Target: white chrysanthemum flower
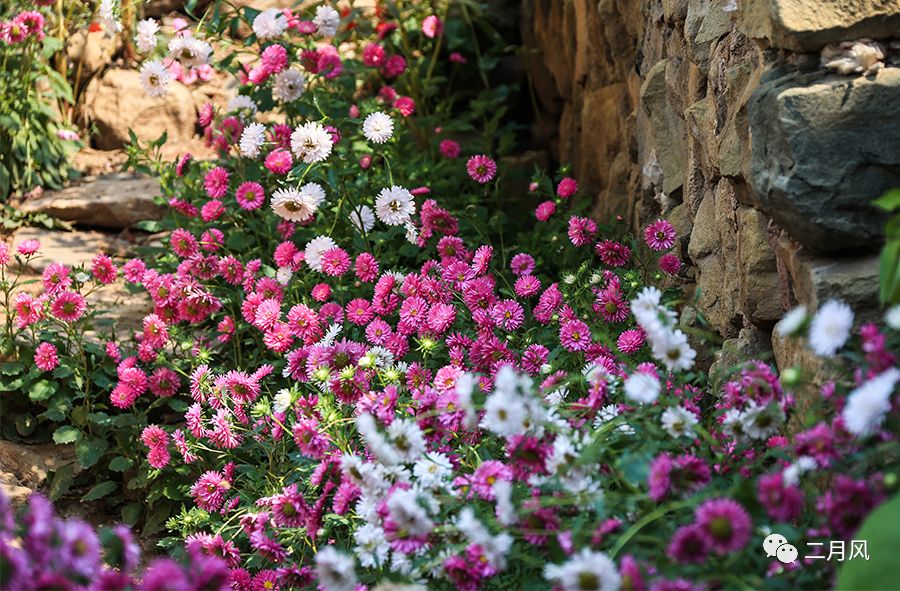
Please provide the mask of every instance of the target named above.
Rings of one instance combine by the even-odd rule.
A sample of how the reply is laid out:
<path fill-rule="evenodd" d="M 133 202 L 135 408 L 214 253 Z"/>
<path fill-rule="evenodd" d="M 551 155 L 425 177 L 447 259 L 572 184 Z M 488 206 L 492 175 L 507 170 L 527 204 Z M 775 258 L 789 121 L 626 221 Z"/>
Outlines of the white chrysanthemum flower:
<path fill-rule="evenodd" d="M 668 408 L 662 415 L 661 422 L 663 427 L 672 438 L 689 437 L 693 435 L 693 426 L 698 423 L 697 417 L 691 412 L 680 406 Z"/>
<path fill-rule="evenodd" d="M 361 234 L 370 232 L 374 228 L 375 222 L 375 215 L 373 210 L 367 205 L 359 205 L 349 213 L 349 220 L 356 230 Z"/>
<path fill-rule="evenodd" d="M 376 568 L 380 567 L 386 563 L 389 556 L 390 546 L 386 539 L 384 530 L 376 525 L 370 523 L 366 523 L 357 529 L 353 535 L 356 544 L 354 551 L 362 566 L 368 568 Z"/>
<path fill-rule="evenodd" d="M 751 438 L 761 440 L 766 439 L 777 432 L 786 419 L 783 409 L 778 405 L 773 403 L 763 406 L 751 402 L 747 409 L 741 413 L 741 419 L 743 431 Z"/>
<path fill-rule="evenodd" d="M 371 451 L 380 462 L 388 466 L 395 465 L 401 461 L 399 452 L 392 446 L 378 429 L 375 419 L 369 413 L 363 413 L 356 418 L 356 422 L 357 430 Z"/>
<path fill-rule="evenodd" d="M 297 222 L 303 222 L 309 220 L 316 212 L 319 206 L 325 199 L 325 191 L 318 183 L 307 183 L 298 189 L 288 188 L 276 190 L 271 197 L 270 206 L 275 213 L 284 219 Z M 314 269 L 318 271 L 322 269 L 318 268 Z"/>
<path fill-rule="evenodd" d="M 232 97 L 227 104 L 227 112 L 238 112 L 243 115 L 249 115 L 251 116 L 256 114 L 258 110 L 257 106 L 253 100 L 249 96 L 243 95 L 237 95 Z"/>
<path fill-rule="evenodd" d="M 382 112 L 375 112 L 367 116 L 363 123 L 363 132 L 365 137 L 370 141 L 381 144 L 385 142 L 392 137 L 394 124 L 390 116 Z"/>
<path fill-rule="evenodd" d="M 793 336 L 797 335 L 804 325 L 807 319 L 807 312 L 806 307 L 801 305 L 790 310 L 778 323 L 775 328 L 776 332 L 782 336 Z"/>
<path fill-rule="evenodd" d="M 190 35 L 180 35 L 172 38 L 168 45 L 168 54 L 170 58 L 178 61 L 186 68 L 195 67 L 202 65 L 207 64 L 213 48 L 207 43 Z"/>
<path fill-rule="evenodd" d="M 291 406 L 292 398 L 292 392 L 288 389 L 280 389 L 273 398 L 273 410 L 277 413 L 284 413 Z"/>
<path fill-rule="evenodd" d="M 817 467 L 817 463 L 815 459 L 809 456 L 802 456 L 789 466 L 783 471 L 782 476 L 785 486 L 796 486 L 799 484 L 800 476 L 805 473 L 813 470 Z"/>
<path fill-rule="evenodd" d="M 240 150 L 245 157 L 254 158 L 258 156 L 261 148 L 265 141 L 265 125 L 258 123 L 251 123 L 244 128 L 239 144 Z"/>
<path fill-rule="evenodd" d="M 297 127 L 291 136 L 291 150 L 304 162 L 309 164 L 325 160 L 332 152 L 332 137 L 319 122 L 308 122 Z"/>
<path fill-rule="evenodd" d="M 588 548 L 584 548 L 578 553 L 572 556 L 567 562 L 560 565 L 549 564 L 544 567 L 544 578 L 556 584 L 563 591 L 618 591 L 621 584 L 621 577 L 616 568 L 615 564 L 605 553 L 593 551 Z"/>
<path fill-rule="evenodd" d="M 721 426 L 723 433 L 735 439 L 739 440 L 743 439 L 746 435 L 744 431 L 743 414 L 739 409 L 732 408 L 732 409 L 727 410 L 722 419 Z"/>
<path fill-rule="evenodd" d="M 649 404 L 655 401 L 659 396 L 661 389 L 661 385 L 659 379 L 655 376 L 643 371 L 639 371 L 634 373 L 625 380 L 623 387 L 625 396 L 630 400 L 644 404 Z"/>
<path fill-rule="evenodd" d="M 492 486 L 496 503 L 495 515 L 501 524 L 508 527 L 514 525 L 518 520 L 518 516 L 512 500 L 512 483 L 506 480 L 497 480 Z"/>
<path fill-rule="evenodd" d="M 301 96 L 305 89 L 305 76 L 299 71 L 292 68 L 288 68 L 279 72 L 274 76 L 273 87 L 273 97 L 277 100 L 283 102 L 292 102 Z"/>
<path fill-rule="evenodd" d="M 313 23 L 317 26 L 318 33 L 323 36 L 329 37 L 336 35 L 340 21 L 340 15 L 336 10 L 329 6 L 319 6 L 313 19 Z"/>
<path fill-rule="evenodd" d="M 293 273 L 290 267 L 279 267 L 276 271 L 276 280 L 282 285 L 287 285 L 292 277 Z"/>
<path fill-rule="evenodd" d="M 636 298 L 630 302 L 632 311 L 638 322 L 644 323 L 644 318 L 656 318 L 660 304 L 662 293 L 656 288 L 651 286 L 645 288 L 639 292 Z"/>
<path fill-rule="evenodd" d="M 668 332 L 664 338 L 658 338 L 651 344 L 651 350 L 655 358 L 663 363 L 669 371 L 690 370 L 693 366 L 696 353 L 688 344 L 686 335 L 680 330 Z M 647 334 L 652 340 L 660 335 Z"/>
<path fill-rule="evenodd" d="M 101 0 L 98 9 L 97 15 L 108 35 L 116 34 L 122 30 L 122 26 L 116 16 L 117 8 L 117 4 L 116 0 Z"/>
<path fill-rule="evenodd" d="M 473 428 L 477 420 L 477 415 L 472 396 L 477 380 L 473 374 L 466 372 L 461 375 L 457 378 L 455 391 L 460 408 L 464 410 L 465 414 L 465 424 L 467 428 Z"/>
<path fill-rule="evenodd" d="M 417 461 L 424 453 L 426 448 L 424 436 L 421 430 L 415 421 L 410 419 L 396 419 L 391 422 L 387 429 L 387 437 L 403 462 L 410 463 Z"/>
<path fill-rule="evenodd" d="M 444 454 L 437 452 L 430 452 L 417 461 L 413 467 L 413 473 L 420 485 L 426 488 L 430 488 L 443 485 L 452 477 L 453 471 L 453 466 L 449 458 Z"/>
<path fill-rule="evenodd" d="M 846 343 L 853 325 L 854 317 L 853 312 L 847 304 L 836 300 L 830 300 L 821 306 L 813 319 L 809 333 L 809 342 L 811 347 L 816 354 L 823 357 L 832 357 Z"/>
<path fill-rule="evenodd" d="M 859 437 L 866 437 L 872 434 L 879 428 L 891 406 L 891 396 L 897 383 L 900 379 L 900 369 L 894 367 L 869 380 L 852 391 L 849 395 L 842 415 L 848 431 Z"/>
<path fill-rule="evenodd" d="M 287 28 L 288 24 L 286 18 L 281 10 L 276 8 L 270 8 L 259 13 L 254 20 L 252 24 L 253 31 L 259 40 L 265 40 L 277 38 L 282 35 Z"/>
<path fill-rule="evenodd" d="M 890 308 L 885 314 L 885 321 L 889 328 L 896 330 L 900 330 L 900 303 Z"/>
<path fill-rule="evenodd" d="M 484 407 L 485 413 L 480 424 L 481 427 L 503 437 L 510 437 L 524 433 L 527 429 L 529 414 L 526 406 L 521 397 L 514 393 L 496 387 L 493 392 L 487 397 Z"/>
<path fill-rule="evenodd" d="M 325 333 L 323 337 L 317 344 L 321 346 L 331 346 L 336 338 L 341 333 L 342 329 L 342 325 L 335 323 L 329 326 Z"/>
<path fill-rule="evenodd" d="M 160 60 L 152 60 L 143 63 L 140 69 L 139 74 L 141 83 L 145 91 L 149 96 L 157 98 L 165 96 L 168 92 L 168 88 L 171 78 L 169 71 Z"/>
<path fill-rule="evenodd" d="M 418 229 L 412 221 L 408 220 L 404 225 L 405 231 L 405 237 L 408 242 L 415 245 L 418 243 L 419 233 Z"/>
<path fill-rule="evenodd" d="M 388 513 L 399 529 L 406 531 L 409 535 L 417 537 L 427 536 L 435 527 L 427 512 L 420 504 L 417 493 L 410 489 L 396 489 L 391 495 L 387 502 Z"/>
<path fill-rule="evenodd" d="M 318 551 L 315 556 L 316 572 L 319 586 L 322 591 L 355 591 L 357 580 L 354 568 L 354 560 L 350 557 L 339 552 L 332 546 L 326 546 Z"/>
<path fill-rule="evenodd" d="M 389 188 L 382 189 L 376 199 L 375 204 L 375 211 L 377 218 L 389 226 L 404 225 L 411 217 L 415 212 L 415 205 L 413 195 L 406 189 L 396 185 Z"/>
<path fill-rule="evenodd" d="M 148 53 L 155 50 L 158 43 L 157 34 L 160 28 L 157 22 L 153 19 L 146 19 L 138 22 L 136 29 L 135 44 L 139 53 Z"/>
<path fill-rule="evenodd" d="M 325 252 L 338 246 L 329 236 L 317 236 L 307 244 L 304 251 L 306 264 L 315 271 L 321 272 L 322 256 Z"/>

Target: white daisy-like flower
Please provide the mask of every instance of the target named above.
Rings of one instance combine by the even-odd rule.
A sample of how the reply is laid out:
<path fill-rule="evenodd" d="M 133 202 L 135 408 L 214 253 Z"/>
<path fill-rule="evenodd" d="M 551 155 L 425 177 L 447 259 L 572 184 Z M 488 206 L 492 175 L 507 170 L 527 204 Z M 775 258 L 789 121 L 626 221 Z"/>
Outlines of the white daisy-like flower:
<path fill-rule="evenodd" d="M 683 436 L 690 437 L 693 433 L 693 426 L 698 423 L 697 417 L 691 412 L 680 406 L 669 408 L 662 414 L 661 421 L 663 427 L 670 436 L 674 438 L 678 438 Z"/>
<path fill-rule="evenodd" d="M 671 371 L 690 370 L 693 366 L 696 353 L 688 344 L 686 335 L 679 329 L 665 333 L 664 338 L 658 338 L 663 335 L 647 334 L 652 341 L 651 350 L 655 358 L 660 361 Z"/>
<path fill-rule="evenodd" d="M 659 379 L 655 376 L 643 371 L 639 371 L 634 373 L 625 380 L 623 387 L 625 396 L 630 400 L 644 404 L 649 404 L 655 401 L 659 396 L 661 389 L 661 385 Z"/>
<path fill-rule="evenodd" d="M 337 32 L 340 21 L 340 14 L 332 7 L 323 5 L 317 8 L 313 21 L 317 28 L 319 34 L 327 37 L 334 36 Z"/>
<path fill-rule="evenodd" d="M 797 461 L 791 464 L 783 471 L 782 475 L 783 481 L 786 486 L 795 486 L 799 484 L 800 476 L 805 473 L 812 471 L 817 467 L 817 463 L 815 459 L 809 456 L 801 456 Z"/>
<path fill-rule="evenodd" d="M 277 413 L 284 413 L 291 406 L 292 398 L 292 392 L 288 389 L 280 389 L 273 398 L 273 410 Z"/>
<path fill-rule="evenodd" d="M 116 34 L 122 30 L 122 26 L 116 16 L 118 6 L 116 0 L 101 0 L 98 9 L 97 15 L 108 35 Z"/>
<path fill-rule="evenodd" d="M 786 417 L 782 408 L 778 405 L 773 403 L 763 406 L 751 402 L 747 409 L 741 413 L 741 419 L 743 431 L 751 438 L 761 440 L 766 439 L 777 432 L 779 427 L 785 422 Z"/>
<path fill-rule="evenodd" d="M 390 549 L 390 545 L 386 539 L 384 530 L 376 525 L 370 523 L 366 523 L 357 529 L 353 535 L 356 544 L 354 551 L 362 566 L 368 568 L 377 568 L 385 564 L 387 561 Z"/>
<path fill-rule="evenodd" d="M 588 548 L 584 548 L 561 565 L 549 564 L 544 567 L 544 578 L 556 584 L 563 591 L 618 591 L 621 584 L 621 577 L 614 563 L 605 553 L 593 551 Z"/>
<path fill-rule="evenodd" d="M 437 452 L 429 452 L 415 463 L 413 467 L 413 473 L 420 485 L 426 488 L 431 488 L 436 486 L 440 486 L 450 479 L 453 473 L 453 466 L 449 458 L 444 454 Z"/>
<path fill-rule="evenodd" d="M 397 489 L 392 493 L 387 502 L 388 513 L 399 529 L 406 531 L 409 535 L 418 537 L 427 535 L 434 529 L 434 524 L 424 507 L 420 505 L 418 497 L 415 491 L 408 489 Z"/>
<path fill-rule="evenodd" d="M 334 249 L 337 245 L 329 236 L 317 236 L 307 244 L 304 251 L 306 264 L 315 271 L 321 272 L 322 266 L 322 255 L 329 250 Z"/>
<path fill-rule="evenodd" d="M 292 277 L 293 273 L 290 267 L 279 267 L 276 271 L 276 280 L 282 285 L 287 285 Z"/>
<path fill-rule="evenodd" d="M 721 423 L 723 433 L 735 439 L 739 440 L 743 439 L 746 435 L 744 431 L 743 413 L 738 409 L 733 408 L 726 411 Z"/>
<path fill-rule="evenodd" d="M 174 36 L 168 44 L 168 54 L 170 58 L 179 61 L 185 68 L 196 67 L 208 63 L 213 48 L 207 43 L 190 35 Z"/>
<path fill-rule="evenodd" d="M 885 321 L 888 326 L 889 327 L 894 330 L 900 330 L 900 304 L 899 304 L 892 307 L 886 312 L 885 317 Z"/>
<path fill-rule="evenodd" d="M 168 91 L 168 86 L 171 80 L 171 76 L 168 70 L 160 60 L 152 60 L 143 63 L 140 69 L 139 74 L 141 83 L 146 93 L 151 97 L 158 98 L 165 96 Z"/>
<path fill-rule="evenodd" d="M 298 189 L 290 188 L 280 189 L 272 193 L 270 204 L 273 211 L 282 218 L 290 221 L 301 222 L 309 220 L 315 213 L 325 198 L 324 189 L 316 183 L 307 183 Z"/>
<path fill-rule="evenodd" d="M 256 114 L 258 110 L 257 106 L 253 100 L 249 96 L 243 95 L 237 95 L 232 97 L 227 104 L 227 111 L 232 112 L 238 112 L 243 115 L 249 115 L 251 116 Z"/>
<path fill-rule="evenodd" d="M 374 228 L 375 222 L 375 215 L 373 210 L 367 205 L 360 205 L 351 211 L 348 217 L 351 223 L 358 232 L 362 234 L 370 232 Z"/>
<path fill-rule="evenodd" d="M 405 231 L 405 237 L 408 242 L 415 245 L 418 243 L 419 233 L 418 229 L 412 221 L 408 220 L 404 225 Z"/>
<path fill-rule="evenodd" d="M 512 486 L 511 482 L 502 479 L 497 481 L 491 486 L 495 496 L 496 506 L 495 514 L 498 520 L 501 524 L 508 527 L 515 524 L 518 520 L 518 516 L 512 500 Z"/>
<path fill-rule="evenodd" d="M 480 424 L 481 427 L 503 437 L 510 437 L 526 432 L 529 415 L 526 405 L 520 396 L 508 390 L 497 387 L 486 399 L 484 407 L 485 413 Z"/>
<path fill-rule="evenodd" d="M 239 147 L 242 155 L 246 157 L 253 158 L 257 157 L 260 153 L 260 149 L 265 141 L 265 125 L 258 123 L 251 123 L 245 127 L 240 138 Z"/>
<path fill-rule="evenodd" d="M 288 25 L 287 20 L 282 11 L 276 8 L 270 8 L 259 13 L 254 20 L 252 24 L 252 30 L 259 40 L 266 40 L 279 37 L 286 29 Z"/>
<path fill-rule="evenodd" d="M 778 323 L 775 328 L 776 332 L 782 336 L 793 336 L 797 335 L 804 325 L 807 319 L 807 312 L 806 307 L 801 305 L 790 310 Z"/>
<path fill-rule="evenodd" d="M 381 144 L 385 142 L 392 137 L 394 124 L 390 116 L 383 112 L 375 112 L 367 116 L 363 123 L 363 135 L 370 141 Z"/>
<path fill-rule="evenodd" d="M 821 306 L 813 319 L 809 333 L 809 343 L 814 352 L 821 357 L 833 357 L 840 348 L 846 343 L 853 325 L 854 317 L 853 312 L 847 304 L 836 300 L 830 300 Z"/>
<path fill-rule="evenodd" d="M 299 71 L 292 68 L 288 68 L 279 72 L 274 76 L 273 87 L 273 97 L 277 100 L 283 102 L 292 102 L 301 96 L 305 89 L 305 76 Z"/>
<path fill-rule="evenodd" d="M 146 19 L 138 22 L 136 29 L 135 44 L 139 53 L 148 53 L 155 50 L 158 43 L 157 34 L 160 28 L 157 22 L 153 19 Z"/>
<path fill-rule="evenodd" d="M 897 383 L 900 379 L 900 369 L 893 367 L 866 382 L 852 391 L 848 396 L 842 415 L 848 431 L 861 438 L 871 435 L 880 427 L 891 406 L 891 396 Z"/>
<path fill-rule="evenodd" d="M 404 225 L 411 217 L 415 212 L 414 196 L 406 189 L 395 185 L 391 187 L 382 189 L 376 199 L 375 204 L 375 213 L 379 220 L 388 225 Z"/>
<path fill-rule="evenodd" d="M 324 591 L 354 591 L 358 583 L 354 567 L 354 560 L 350 557 L 339 552 L 332 546 L 326 546 L 318 551 L 315 556 L 316 572 L 318 579 L 319 587 Z"/>
<path fill-rule="evenodd" d="M 387 429 L 387 436 L 392 445 L 397 452 L 401 461 L 409 463 L 417 461 L 424 453 L 426 449 L 424 435 L 416 422 L 410 419 L 396 419 L 391 422 Z"/>
<path fill-rule="evenodd" d="M 297 127 L 291 136 L 291 149 L 305 163 L 309 164 L 325 160 L 332 152 L 332 137 L 320 123 L 311 121 Z"/>

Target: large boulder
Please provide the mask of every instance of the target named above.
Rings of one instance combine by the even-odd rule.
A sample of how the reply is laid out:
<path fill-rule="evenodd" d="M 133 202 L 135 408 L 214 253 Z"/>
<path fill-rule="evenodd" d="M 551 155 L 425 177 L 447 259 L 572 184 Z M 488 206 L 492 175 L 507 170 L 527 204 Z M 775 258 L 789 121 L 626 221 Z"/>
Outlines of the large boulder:
<path fill-rule="evenodd" d="M 194 135 L 197 119 L 193 97 L 187 87 L 176 81 L 171 82 L 166 96 L 159 98 L 148 97 L 141 84 L 139 72 L 125 69 L 109 69 L 101 77 L 92 79 L 86 90 L 83 110 L 86 122 L 95 124 L 99 133 L 93 138 L 99 149 L 117 149 L 129 142 L 129 129 L 133 130 L 139 139 L 146 141 L 156 139 L 166 131 L 170 142 L 185 141 Z"/>
<path fill-rule="evenodd" d="M 765 40 L 773 47 L 799 51 L 817 51 L 827 44 L 862 37 L 894 37 L 900 28 L 900 7 L 897 0 L 854 0 L 849 2 L 845 0 L 737 0 L 738 25 L 751 37 Z"/>
<path fill-rule="evenodd" d="M 886 216 L 870 203 L 889 189 L 900 186 L 900 83 L 900 69 L 888 69 L 871 78 L 815 78 L 812 74 L 801 75 L 793 74 L 765 82 L 754 94 L 748 106 L 752 140 L 751 183 L 765 212 L 779 223 L 792 237 L 811 250 L 824 253 L 857 249 L 875 249 L 879 247 Z"/>
<path fill-rule="evenodd" d="M 118 173 L 120 174 L 103 175 L 92 180 L 74 185 L 62 190 L 46 192 L 37 198 L 26 200 L 19 208 L 26 212 L 42 212 L 64 220 L 91 226 L 118 229 L 130 227 L 143 220 L 159 219 L 166 210 L 153 199 L 161 193 L 158 181 L 148 177 Z"/>

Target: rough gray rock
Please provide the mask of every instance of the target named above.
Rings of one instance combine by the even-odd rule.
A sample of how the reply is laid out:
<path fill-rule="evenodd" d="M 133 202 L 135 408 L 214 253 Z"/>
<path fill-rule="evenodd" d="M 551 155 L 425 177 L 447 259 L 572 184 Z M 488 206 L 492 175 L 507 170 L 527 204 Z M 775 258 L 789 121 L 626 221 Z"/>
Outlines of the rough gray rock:
<path fill-rule="evenodd" d="M 151 178 L 126 174 L 112 174 L 102 176 L 69 187 L 60 191 L 50 191 L 37 198 L 26 200 L 19 208 L 26 212 L 42 212 L 69 221 L 91 226 L 118 229 L 130 227 L 140 221 L 161 218 L 165 210 L 154 202 L 154 198 L 160 194 L 159 182 Z"/>
<path fill-rule="evenodd" d="M 749 115 L 752 138 L 751 182 L 763 210 L 803 245 L 818 252 L 878 249 L 886 218 L 871 202 L 900 183 L 900 69 L 887 69 L 874 78 L 815 78 L 813 74 L 785 76 L 763 83 L 750 100 Z"/>

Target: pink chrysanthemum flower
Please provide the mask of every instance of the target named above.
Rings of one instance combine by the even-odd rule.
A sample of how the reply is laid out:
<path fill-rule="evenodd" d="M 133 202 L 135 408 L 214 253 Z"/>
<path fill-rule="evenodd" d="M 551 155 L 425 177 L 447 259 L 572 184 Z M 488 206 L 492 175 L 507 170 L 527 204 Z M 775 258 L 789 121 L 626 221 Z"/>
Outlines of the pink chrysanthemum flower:
<path fill-rule="evenodd" d="M 617 289 L 613 288 L 607 288 L 597 293 L 595 304 L 595 308 L 607 322 L 614 323 L 625 321 L 629 314 L 629 306 L 621 292 Z"/>
<path fill-rule="evenodd" d="M 368 283 L 375 281 L 378 277 L 379 267 L 377 260 L 371 253 L 363 252 L 356 257 L 355 264 L 355 274 L 359 280 Z"/>
<path fill-rule="evenodd" d="M 577 216 L 573 216 L 569 218 L 568 229 L 568 235 L 572 243 L 576 246 L 583 246 L 589 244 L 592 240 L 597 230 L 597 226 L 595 222 L 588 218 Z"/>
<path fill-rule="evenodd" d="M 291 169 L 293 165 L 293 158 L 291 152 L 285 149 L 275 149 L 266 156 L 264 163 L 267 170 L 274 174 L 281 175 L 287 174 Z"/>
<path fill-rule="evenodd" d="M 367 341 L 375 345 L 383 345 L 393 333 L 391 326 L 386 322 L 380 318 L 376 318 L 367 325 L 365 333 Z"/>
<path fill-rule="evenodd" d="M 650 248 L 656 251 L 662 251 L 670 249 L 674 245 L 677 234 L 673 225 L 667 220 L 658 219 L 646 227 L 644 231 L 644 237 L 645 241 Z"/>
<path fill-rule="evenodd" d="M 42 283 L 47 293 L 52 295 L 71 286 L 72 280 L 69 275 L 70 270 L 67 266 L 55 262 L 48 265 L 45 269 L 42 275 Z"/>
<path fill-rule="evenodd" d="M 370 43 L 363 49 L 362 56 L 363 64 L 369 67 L 378 67 L 382 65 L 386 57 L 386 53 L 383 46 L 377 43 Z"/>
<path fill-rule="evenodd" d="M 423 20 L 421 29 L 424 35 L 429 38 L 432 39 L 441 35 L 443 31 L 443 24 L 439 17 L 435 15 L 429 15 Z"/>
<path fill-rule="evenodd" d="M 665 273 L 669 275 L 677 275 L 682 266 L 682 262 L 676 254 L 672 253 L 668 253 L 659 258 L 659 268 Z"/>
<path fill-rule="evenodd" d="M 540 221 L 545 222 L 555 213 L 556 209 L 556 204 L 552 201 L 547 200 L 539 204 L 535 211 L 535 217 Z"/>
<path fill-rule="evenodd" d="M 55 297 L 51 305 L 51 312 L 56 318 L 65 322 L 73 322 L 78 320 L 84 313 L 86 309 L 86 302 L 83 296 L 75 292 L 69 291 L 64 291 Z"/>
<path fill-rule="evenodd" d="M 214 199 L 219 199 L 225 196 L 228 190 L 229 178 L 229 173 L 224 167 L 215 167 L 207 172 L 204 178 L 204 187 L 208 196 Z"/>
<path fill-rule="evenodd" d="M 348 303 L 345 309 L 346 317 L 348 321 L 359 326 L 365 326 L 373 319 L 374 313 L 368 300 L 361 298 L 356 298 Z"/>
<path fill-rule="evenodd" d="M 342 275 L 348 271 L 351 265 L 351 260 L 346 251 L 339 247 L 335 247 L 324 252 L 321 257 L 321 266 L 324 273 L 331 276 L 338 276 Z"/>
<path fill-rule="evenodd" d="M 680 527 L 675 533 L 666 551 L 669 557 L 674 561 L 683 564 L 698 564 L 706 562 L 710 548 L 709 539 L 698 525 L 692 523 L 691 525 Z"/>
<path fill-rule="evenodd" d="M 514 285 L 514 290 L 517 296 L 523 298 L 530 298 L 537 294 L 541 288 L 541 283 L 534 275 L 526 275 L 518 278 Z"/>
<path fill-rule="evenodd" d="M 638 351 L 643 346 L 644 340 L 644 332 L 640 329 L 629 329 L 621 333 L 617 340 L 617 347 L 619 351 L 625 354 L 632 354 Z"/>
<path fill-rule="evenodd" d="M 43 299 L 38 299 L 25 292 L 19 292 L 13 299 L 13 304 L 15 311 L 16 323 L 16 327 L 21 329 L 35 323 L 43 317 Z"/>
<path fill-rule="evenodd" d="M 526 253 L 519 253 L 512 257 L 510 264 L 510 267 L 514 275 L 519 276 L 524 276 L 531 275 L 535 268 L 535 262 L 533 257 Z"/>
<path fill-rule="evenodd" d="M 549 354 L 549 350 L 541 344 L 532 344 L 527 347 L 523 353 L 521 362 L 524 369 L 531 374 L 535 375 L 539 373 L 543 364 L 545 364 Z"/>
<path fill-rule="evenodd" d="M 720 498 L 706 501 L 696 509 L 696 522 L 701 531 L 706 535 L 712 549 L 718 553 L 725 553 L 738 551 L 744 548 L 750 539 L 752 530 L 752 521 L 745 508 L 732 499 L 724 498 Z"/>
<path fill-rule="evenodd" d="M 494 160 L 485 155 L 474 155 L 467 162 L 466 167 L 468 174 L 472 179 L 481 184 L 485 184 L 491 181 L 494 177 L 497 171 L 497 166 Z"/>
<path fill-rule="evenodd" d="M 459 143 L 453 140 L 445 139 L 440 142 L 439 146 L 439 150 L 442 156 L 448 159 L 455 159 L 460 155 L 461 149 Z"/>
<path fill-rule="evenodd" d="M 25 256 L 30 256 L 36 254 L 40 248 L 40 242 L 35 239 L 29 239 L 21 242 L 17 247 L 17 251 L 20 255 Z"/>
<path fill-rule="evenodd" d="M 159 367 L 152 372 L 148 379 L 148 387 L 151 393 L 160 398 L 168 398 L 173 396 L 177 393 L 181 383 L 179 375 L 173 370 L 167 367 Z"/>
<path fill-rule="evenodd" d="M 314 286 L 311 290 L 311 295 L 314 300 L 320 302 L 325 302 L 329 298 L 331 293 L 331 289 L 329 285 L 324 283 L 319 283 Z"/>
<path fill-rule="evenodd" d="M 113 283 L 117 277 L 118 271 L 110 257 L 104 254 L 97 254 L 92 260 L 91 271 L 93 276 L 99 283 L 106 284 Z"/>
<path fill-rule="evenodd" d="M 288 57 L 287 50 L 282 46 L 278 44 L 271 44 L 262 52 L 261 59 L 261 63 L 267 74 L 275 74 L 285 69 L 288 64 Z"/>
<path fill-rule="evenodd" d="M 524 311 L 521 306 L 516 301 L 507 299 L 496 303 L 491 309 L 491 317 L 499 328 L 508 331 L 513 331 L 520 327 L 524 321 Z"/>
<path fill-rule="evenodd" d="M 595 251 L 603 263 L 612 267 L 622 267 L 627 263 L 631 255 L 631 251 L 629 247 L 621 243 L 608 239 L 600 242 L 595 245 Z"/>
<path fill-rule="evenodd" d="M 207 511 L 216 512 L 221 508 L 225 501 L 225 496 L 230 489 L 231 485 L 220 472 L 208 471 L 201 476 L 192 486 L 190 491 L 198 507 Z"/>
<path fill-rule="evenodd" d="M 564 177 L 559 183 L 557 187 L 557 195 L 561 198 L 565 199 L 573 195 L 577 192 L 578 186 L 576 180 L 570 177 Z"/>
<path fill-rule="evenodd" d="M 34 360 L 35 366 L 42 371 L 52 371 L 58 367 L 60 362 L 58 356 L 56 347 L 52 344 L 47 342 L 43 342 L 38 345 L 35 351 Z"/>
<path fill-rule="evenodd" d="M 560 342 L 565 349 L 572 352 L 585 350 L 591 343 L 591 333 L 587 324 L 580 320 L 569 320 L 569 321 L 562 325 L 559 335 Z"/>
<path fill-rule="evenodd" d="M 403 117 L 409 117 L 415 112 L 415 103 L 412 98 L 405 96 L 400 96 L 393 102 L 393 108 L 397 109 Z"/>
<path fill-rule="evenodd" d="M 471 482 L 472 490 L 482 498 L 486 500 L 492 500 L 496 497 L 492 486 L 498 481 L 503 480 L 509 481 L 513 478 L 511 469 L 506 465 L 501 462 L 494 460 L 488 460 L 483 462 L 475 471 L 472 475 Z"/>
<path fill-rule="evenodd" d="M 181 228 L 177 228 L 172 233 L 170 237 L 170 244 L 174 253 L 183 258 L 188 258 L 198 253 L 199 249 L 199 245 L 195 237 L 187 229 Z"/>
<path fill-rule="evenodd" d="M 265 192 L 263 186 L 256 182 L 249 181 L 241 184 L 237 189 L 235 196 L 240 207 L 245 210 L 255 210 L 262 206 L 265 201 Z"/>
<path fill-rule="evenodd" d="M 208 223 L 214 221 L 223 215 L 225 211 L 224 203 L 217 199 L 213 199 L 203 205 L 200 210 L 201 219 Z"/>
<path fill-rule="evenodd" d="M 176 165 L 176 177 L 183 177 L 187 170 L 187 168 L 192 159 L 192 154 L 188 153 L 183 153 L 178 159 Z"/>
<path fill-rule="evenodd" d="M 387 79 L 390 80 L 398 77 L 405 71 L 407 66 L 405 58 L 402 55 L 396 54 L 387 58 L 380 69 L 381 74 Z"/>

